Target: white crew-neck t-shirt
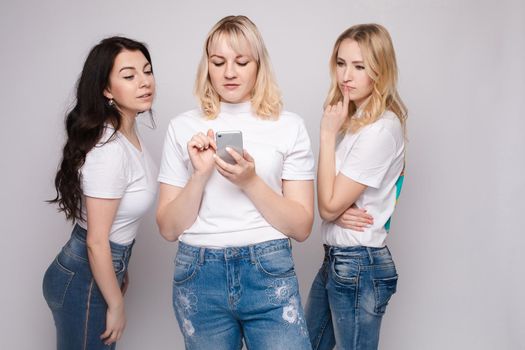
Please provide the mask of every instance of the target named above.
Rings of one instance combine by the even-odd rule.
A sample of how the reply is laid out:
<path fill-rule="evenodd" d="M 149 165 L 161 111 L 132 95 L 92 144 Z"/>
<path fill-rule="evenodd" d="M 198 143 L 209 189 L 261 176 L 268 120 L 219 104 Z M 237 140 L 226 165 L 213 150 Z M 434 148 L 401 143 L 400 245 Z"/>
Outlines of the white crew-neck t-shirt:
<path fill-rule="evenodd" d="M 95 147 L 87 153 L 85 162 L 80 170 L 82 179 L 83 201 L 83 217 L 86 218 L 85 196 L 110 199 L 120 199 L 120 203 L 111 228 L 109 237 L 110 241 L 124 245 L 130 244 L 136 237 L 141 218 L 156 200 L 157 185 L 156 179 L 157 173 L 157 167 L 146 149 L 142 140 L 139 136 L 142 151 L 138 150 L 126 137 L 111 126 L 107 125 L 103 135 Z M 80 226 L 87 229 L 87 222 L 77 221 Z"/>
<path fill-rule="evenodd" d="M 221 111 L 215 120 L 207 120 L 199 109 L 191 110 L 172 119 L 167 130 L 158 182 L 184 188 L 193 171 L 187 148 L 187 142 L 198 132 L 206 133 L 208 129 L 219 131 L 241 130 L 243 138 L 243 146 L 254 159 L 257 175 L 275 192 L 282 195 L 282 180 L 314 180 L 314 160 L 310 144 L 310 140 L 303 121 L 298 115 L 283 111 L 277 120 L 262 119 L 253 114 L 250 102 L 235 104 L 221 103 Z M 269 224 L 242 190 L 214 170 L 205 187 L 197 219 L 191 227 L 184 231 L 178 240 L 191 245 L 205 247 L 222 247 L 243 246 L 287 237 Z"/>
<path fill-rule="evenodd" d="M 391 217 L 393 213 L 402 183 L 402 177 L 400 177 L 404 167 L 404 138 L 402 126 L 396 115 L 390 111 L 386 111 L 380 119 L 373 123 L 362 128 L 355 133 L 347 133 L 336 148 L 336 172 L 340 173 L 357 182 L 368 186 L 355 203 L 359 208 L 365 208 L 374 219 L 374 224 L 363 232 L 355 231 L 341 227 L 332 222 L 323 221 L 321 227 L 323 242 L 328 245 L 341 247 L 354 246 L 383 247 L 387 236 Z"/>

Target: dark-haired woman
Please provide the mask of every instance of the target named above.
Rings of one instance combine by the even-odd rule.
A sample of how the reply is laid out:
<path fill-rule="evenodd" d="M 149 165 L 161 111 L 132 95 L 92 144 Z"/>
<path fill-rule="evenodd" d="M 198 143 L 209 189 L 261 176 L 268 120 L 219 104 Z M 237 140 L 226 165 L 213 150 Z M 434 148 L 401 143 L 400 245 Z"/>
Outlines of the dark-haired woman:
<path fill-rule="evenodd" d="M 121 337 L 126 321 L 123 298 L 127 285 L 127 268 L 133 244 L 141 218 L 153 203 L 156 196 L 156 168 L 137 132 L 135 120 L 138 114 L 150 110 L 155 92 L 155 84 L 149 52 L 143 44 L 126 38 L 112 37 L 102 41 L 90 51 L 78 82 L 76 104 L 66 117 L 67 140 L 63 150 L 63 157 L 55 179 L 57 197 L 50 202 L 57 203 L 68 219 L 75 222 L 71 237 L 45 273 L 43 284 L 44 296 L 53 314 L 57 333 L 57 349 L 114 349 L 116 341 Z"/>

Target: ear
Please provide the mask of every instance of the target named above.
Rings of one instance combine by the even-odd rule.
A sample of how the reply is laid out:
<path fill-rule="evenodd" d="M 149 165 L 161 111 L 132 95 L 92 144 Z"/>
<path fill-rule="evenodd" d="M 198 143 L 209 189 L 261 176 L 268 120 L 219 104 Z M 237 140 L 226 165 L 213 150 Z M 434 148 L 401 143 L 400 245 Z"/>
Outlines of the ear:
<path fill-rule="evenodd" d="M 103 94 L 106 98 L 110 100 L 113 99 L 113 96 L 110 91 L 109 87 L 108 87 L 104 89 Z"/>

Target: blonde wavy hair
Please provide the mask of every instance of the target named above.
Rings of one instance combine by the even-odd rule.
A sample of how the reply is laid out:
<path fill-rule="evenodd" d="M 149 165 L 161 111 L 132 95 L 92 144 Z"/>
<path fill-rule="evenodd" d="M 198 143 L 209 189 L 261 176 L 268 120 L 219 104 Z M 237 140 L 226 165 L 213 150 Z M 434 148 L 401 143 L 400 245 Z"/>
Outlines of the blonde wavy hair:
<path fill-rule="evenodd" d="M 256 115 L 265 118 L 278 118 L 282 108 L 282 102 L 281 95 L 272 70 L 268 53 L 260 33 L 254 23 L 247 16 L 227 16 L 219 21 L 210 31 L 206 39 L 202 56 L 197 73 L 194 91 L 204 114 L 208 119 L 215 119 L 220 111 L 220 97 L 212 85 L 209 76 L 209 68 L 208 61 L 210 48 L 222 39 L 226 40 L 233 50 L 238 51 L 244 42 L 248 44 L 252 55 L 257 64 L 257 78 L 251 96 L 251 102 L 252 108 Z"/>
<path fill-rule="evenodd" d="M 341 128 L 341 133 L 355 132 L 364 126 L 372 123 L 379 119 L 386 110 L 391 110 L 399 119 L 406 135 L 406 128 L 407 110 L 397 91 L 397 79 L 398 71 L 395 54 L 391 38 L 387 30 L 379 24 L 360 24 L 351 27 L 343 32 L 336 40 L 329 63 L 330 67 L 331 83 L 328 95 L 325 101 L 325 106 L 336 104 L 344 98 L 338 84 L 336 72 L 338 51 L 342 42 L 347 38 L 358 43 L 362 54 L 366 72 L 373 81 L 373 89 L 370 96 L 361 107 L 358 118 L 354 117 L 358 108 L 354 103 L 350 102 L 348 118 Z"/>

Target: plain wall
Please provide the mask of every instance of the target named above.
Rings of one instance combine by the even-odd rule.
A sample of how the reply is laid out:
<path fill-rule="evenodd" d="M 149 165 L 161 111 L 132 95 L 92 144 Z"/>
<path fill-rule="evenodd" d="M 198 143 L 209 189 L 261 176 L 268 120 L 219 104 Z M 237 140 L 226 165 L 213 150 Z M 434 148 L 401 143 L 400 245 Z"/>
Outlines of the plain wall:
<path fill-rule="evenodd" d="M 388 0 L 366 1 L 204 1 L 196 2 L 156 1 L 28 1 L 1 1 L 0 6 L 0 92 L 2 115 L 0 146 L 2 152 L 0 230 L 2 241 L 0 259 L 1 277 L 0 349 L 53 349 L 55 342 L 53 320 L 41 293 L 42 274 L 69 236 L 71 225 L 44 200 L 54 197 L 53 179 L 64 141 L 63 117 L 73 98 L 74 85 L 90 48 L 106 36 L 120 34 L 146 42 L 151 50 L 158 92 L 154 106 L 157 130 L 140 127 L 146 145 L 159 163 L 167 123 L 175 115 L 197 106 L 191 90 L 205 35 L 216 21 L 228 14 L 246 14 L 258 25 L 265 39 L 284 98 L 286 109 L 300 114 L 306 121 L 315 154 L 318 148 L 318 127 L 329 82 L 328 61 L 333 42 L 344 29 L 356 23 L 377 22 L 387 26 L 393 38 L 400 70 L 400 92 L 410 110 L 406 181 L 393 221 L 388 243 L 400 273 L 398 292 L 392 299 L 382 326 L 381 348 L 402 350 L 439 349 L 524 349 L 525 307 L 521 297 L 525 291 L 525 255 L 521 253 L 523 238 L 525 143 L 524 101 L 525 81 L 525 4 L 521 1 Z M 131 284 L 126 297 L 128 324 L 118 349 L 182 349 L 184 343 L 172 310 L 171 295 L 173 262 L 177 244 L 164 241 L 158 233 L 152 208 L 141 226 L 130 267 Z M 321 261 L 322 251 L 318 217 L 309 241 L 293 246 L 303 301 Z"/>

